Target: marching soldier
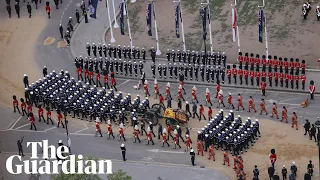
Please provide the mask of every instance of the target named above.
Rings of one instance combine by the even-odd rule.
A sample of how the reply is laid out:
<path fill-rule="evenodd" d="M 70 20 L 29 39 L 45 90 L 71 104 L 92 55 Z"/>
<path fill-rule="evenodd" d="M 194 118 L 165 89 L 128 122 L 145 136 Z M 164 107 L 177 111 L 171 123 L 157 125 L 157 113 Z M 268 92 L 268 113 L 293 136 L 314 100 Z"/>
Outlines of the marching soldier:
<path fill-rule="evenodd" d="M 200 67 L 200 73 L 202 81 L 204 81 L 204 68 L 202 64 Z"/>
<path fill-rule="evenodd" d="M 138 46 L 136 49 L 136 53 L 137 59 L 141 60 L 140 59 L 140 50 Z"/>
<path fill-rule="evenodd" d="M 181 98 L 184 102 L 185 100 L 183 96 L 182 91 L 183 88 L 181 84 L 180 84 L 178 88 L 178 100 L 182 101 L 181 100 Z M 168 99 L 169 99 L 169 98 L 168 97 Z"/>
<path fill-rule="evenodd" d="M 316 11 L 317 21 L 320 21 L 320 7 L 318 6 L 317 5 Z"/>
<path fill-rule="evenodd" d="M 198 103 L 198 98 L 197 100 L 196 92 L 197 88 L 194 86 L 193 85 L 192 92 L 192 99 Z M 182 87 L 184 91 L 185 94 L 185 92 L 184 88 L 182 85 Z M 183 84 L 184 84 L 184 83 L 183 82 Z"/>
<path fill-rule="evenodd" d="M 136 62 L 134 62 L 133 67 L 136 78 L 138 74 L 138 66 Z"/>
<path fill-rule="evenodd" d="M 191 56 L 192 56 L 189 50 L 187 50 L 186 56 L 188 64 L 191 64 Z"/>
<path fill-rule="evenodd" d="M 229 91 L 228 96 L 228 100 L 227 98 L 228 102 L 228 106 L 229 105 L 227 109 L 231 109 L 230 108 L 231 105 L 233 109 L 235 108 L 232 101 L 232 95 Z"/>
<path fill-rule="evenodd" d="M 15 94 L 13 97 L 13 103 L 14 112 L 15 114 L 17 108 L 18 111 L 20 115 L 20 112 L 18 100 L 17 101 Z"/>
<path fill-rule="evenodd" d="M 168 61 L 170 61 L 170 56 L 171 54 L 169 49 L 167 49 L 167 51 L 166 56 Z"/>
<path fill-rule="evenodd" d="M 96 122 L 95 127 L 96 125 L 96 129 L 95 138 L 98 134 L 99 133 L 101 138 L 102 136 L 103 138 L 101 131 L 99 119 L 97 118 L 98 119 L 94 122 Z"/>
<path fill-rule="evenodd" d="M 124 135 L 124 133 L 123 126 L 124 128 L 123 124 L 122 122 L 119 126 L 119 139 L 121 142 L 122 137 L 125 142 L 126 140 L 126 139 Z"/>
<path fill-rule="evenodd" d="M 198 73 L 199 69 L 198 65 L 193 65 L 195 66 L 194 69 L 195 80 L 198 81 Z"/>
<path fill-rule="evenodd" d="M 47 124 L 49 124 L 49 119 L 51 122 L 53 126 L 54 124 L 51 118 L 51 111 L 49 107 L 46 107 L 46 112 L 47 110 L 46 116 L 47 120 Z"/>
<path fill-rule="evenodd" d="M 255 72 L 256 82 L 256 86 L 259 86 L 260 84 L 260 72 L 258 71 Z"/>
<path fill-rule="evenodd" d="M 239 109 L 241 106 L 244 111 L 245 109 L 242 102 L 242 97 L 240 93 L 238 95 L 237 102 L 238 100 L 237 111 L 239 111 Z"/>
<path fill-rule="evenodd" d="M 237 72 L 239 76 L 240 84 L 241 86 L 243 83 L 243 75 L 244 71 L 242 70 L 242 66 L 239 66 L 238 72 Z M 228 71 L 227 72 L 228 74 Z"/>
<path fill-rule="evenodd" d="M 162 132 L 162 140 L 163 138 L 162 142 L 162 146 L 163 148 L 165 143 L 166 143 L 168 147 L 170 146 L 168 142 L 166 141 L 170 138 L 168 137 L 167 136 L 167 131 L 165 127 Z M 172 136 L 170 133 L 171 137 L 172 137 Z"/>
<path fill-rule="evenodd" d="M 177 57 L 178 57 L 178 61 L 181 62 L 181 59 L 183 59 L 183 63 L 186 63 L 186 54 L 184 50 L 182 54 L 180 51 L 181 50 L 178 50 Z"/>
<path fill-rule="evenodd" d="M 269 68 L 268 72 L 269 71 L 268 73 L 269 85 L 271 88 L 272 86 L 272 77 L 273 79 L 272 69 L 270 65 Z"/>
<path fill-rule="evenodd" d="M 179 135 L 177 131 L 177 129 L 175 129 L 174 132 L 174 143 L 175 145 L 173 149 L 176 149 L 176 146 L 180 147 L 178 148 L 181 149 L 181 146 L 179 144 Z"/>
<path fill-rule="evenodd" d="M 151 68 L 153 76 L 154 79 L 155 77 L 156 66 L 155 63 L 152 63 Z"/>
<path fill-rule="evenodd" d="M 158 68 L 158 72 L 161 79 L 162 77 L 162 69 L 161 64 L 159 64 Z"/>
<path fill-rule="evenodd" d="M 228 64 L 227 69 L 227 74 L 228 80 L 228 84 L 231 84 L 231 75 L 232 73 L 230 69 L 230 67 Z"/>
<path fill-rule="evenodd" d="M 152 46 L 150 52 L 153 63 L 154 61 L 155 63 L 156 52 L 154 48 Z M 171 58 L 174 59 L 174 58 L 175 57 Z"/>
<path fill-rule="evenodd" d="M 209 104 L 210 102 L 211 107 L 212 105 L 212 104 L 210 96 L 210 92 L 208 88 L 206 88 L 206 96 L 205 94 L 206 100 L 206 106 L 208 102 Z"/>
<path fill-rule="evenodd" d="M 249 113 L 251 109 L 253 109 L 255 113 L 256 111 L 257 113 L 255 106 L 254 100 L 252 96 L 248 97 L 250 98 L 249 101 L 248 111 Z"/>
<path fill-rule="evenodd" d="M 102 50 L 105 57 L 107 57 L 107 48 L 105 44 L 103 44 Z"/>
<path fill-rule="evenodd" d="M 262 81 L 260 84 L 260 88 L 262 93 L 262 96 L 266 96 L 265 95 L 266 90 L 265 92 L 266 89 L 266 84 L 265 79 L 263 76 Z"/>
<path fill-rule="evenodd" d="M 34 126 L 35 131 L 37 131 L 37 129 L 35 125 L 35 118 L 32 112 L 30 113 L 29 113 L 28 117 L 29 115 L 28 119 L 30 123 L 31 127 L 30 126 L 30 130 L 32 130 Z"/>
<path fill-rule="evenodd" d="M 159 96 L 160 92 L 159 94 L 159 89 L 157 81 L 157 79 L 155 79 L 154 82 L 154 88 L 155 98 L 154 99 L 158 98 L 156 97 Z"/>
<path fill-rule="evenodd" d="M 254 85 L 254 81 L 255 73 L 254 71 L 250 71 L 249 75 L 250 75 L 251 86 L 253 86 Z"/>
<path fill-rule="evenodd" d="M 296 112 L 293 112 L 292 121 L 292 126 L 290 127 L 294 128 L 294 126 L 296 126 L 296 130 L 298 130 L 298 118 Z"/>
<path fill-rule="evenodd" d="M 87 43 L 86 47 L 88 56 L 92 55 L 91 54 L 91 47 L 89 43 L 87 41 Z"/>
<path fill-rule="evenodd" d="M 311 79 L 309 89 L 309 93 L 311 98 L 309 99 L 314 100 L 315 87 L 313 79 L 312 81 Z"/>
<path fill-rule="evenodd" d="M 174 74 L 176 80 L 178 77 L 178 67 L 176 63 L 174 63 Z"/>
<path fill-rule="evenodd" d="M 244 74 L 245 84 L 248 85 L 249 72 L 246 68 L 243 72 Z"/>
<path fill-rule="evenodd" d="M 140 75 L 142 75 L 143 70 L 144 66 L 142 61 L 139 62 L 139 67 Z"/>
<path fill-rule="evenodd" d="M 223 97 L 222 90 L 219 91 L 218 100 L 218 106 L 219 108 L 222 103 L 223 107 L 225 107 L 225 105 L 223 101 Z"/>
<path fill-rule="evenodd" d="M 102 47 L 101 43 L 100 42 L 98 46 L 97 50 L 98 48 L 98 53 L 101 58 L 102 56 Z"/>
<path fill-rule="evenodd" d="M 214 75 L 215 71 L 215 70 L 213 66 L 211 66 L 210 74 L 211 78 L 211 82 L 213 83 L 214 82 L 215 74 Z"/>
<path fill-rule="evenodd" d="M 290 72 L 291 73 L 289 77 L 291 88 L 292 89 L 294 89 L 294 83 L 295 77 L 293 73 L 292 71 L 292 73 Z"/>
<path fill-rule="evenodd" d="M 129 61 L 128 64 L 128 68 L 130 76 L 132 76 L 133 72 L 132 71 L 133 69 L 133 65 L 131 61 Z"/>
<path fill-rule="evenodd" d="M 281 121 L 286 120 L 286 123 L 288 123 L 288 119 L 287 110 L 286 106 L 283 106 L 282 115 L 282 119 L 279 121 L 283 122 Z"/>
<path fill-rule="evenodd" d="M 189 68 L 185 63 L 184 65 L 185 69 L 184 67 L 184 72 L 185 80 L 188 80 L 188 76 Z"/>
<path fill-rule="evenodd" d="M 273 102 L 272 113 L 271 117 L 272 119 L 275 114 L 278 120 L 279 119 L 278 115 L 277 106 L 275 102 Z"/>
<path fill-rule="evenodd" d="M 148 95 L 150 98 L 150 94 L 148 90 L 148 85 L 146 84 L 148 84 L 147 80 L 145 80 L 144 85 L 144 90 L 146 98 Z"/>
<path fill-rule="evenodd" d="M 268 114 L 266 110 L 265 103 L 264 99 L 261 99 L 260 106 L 260 114 L 261 116 L 264 111 L 266 114 L 267 115 Z"/>
<path fill-rule="evenodd" d="M 138 125 L 135 125 L 133 135 L 134 133 L 134 142 L 135 144 L 138 139 L 139 143 L 141 143 L 141 140 L 139 138 L 139 130 Z"/>

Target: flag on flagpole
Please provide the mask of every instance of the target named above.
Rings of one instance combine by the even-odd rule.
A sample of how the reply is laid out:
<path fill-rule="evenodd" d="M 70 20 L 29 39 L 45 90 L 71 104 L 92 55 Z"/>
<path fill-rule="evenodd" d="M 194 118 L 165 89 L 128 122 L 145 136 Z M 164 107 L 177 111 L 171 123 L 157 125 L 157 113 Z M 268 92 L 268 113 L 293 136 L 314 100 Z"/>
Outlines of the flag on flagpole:
<path fill-rule="evenodd" d="M 180 9 L 179 8 L 180 4 L 178 2 L 175 6 L 175 23 L 176 37 L 179 38 L 180 38 L 179 27 L 179 15 L 181 17 Z"/>
<path fill-rule="evenodd" d="M 263 34 L 262 36 L 263 30 L 263 10 L 261 10 L 263 9 L 259 10 L 259 19 L 258 32 L 259 42 L 262 43 L 263 43 Z"/>
<path fill-rule="evenodd" d="M 120 5 L 120 27 L 121 35 L 125 35 L 124 30 L 124 4 L 123 1 Z"/>
<path fill-rule="evenodd" d="M 98 18 L 96 16 L 96 11 L 98 4 L 98 0 L 90 0 L 89 3 L 89 7 L 90 5 L 89 9 L 91 11 L 89 11 L 91 19 L 92 18 L 96 18 L 94 19 Z"/>
<path fill-rule="evenodd" d="M 232 28 L 233 38 L 233 42 L 236 42 L 236 38 L 237 32 L 236 33 L 237 29 L 237 21 L 236 8 L 232 8 Z"/>
<path fill-rule="evenodd" d="M 126 16 L 127 15 L 127 11 L 126 0 L 123 0 L 123 5 L 124 3 L 123 8 L 124 12 L 123 15 Z"/>
<path fill-rule="evenodd" d="M 151 36 L 152 36 L 152 14 L 151 16 L 152 9 L 152 5 L 151 3 L 147 3 L 146 6 L 146 19 L 147 23 L 148 35 Z"/>
<path fill-rule="evenodd" d="M 203 25 L 203 40 L 206 40 L 207 30 L 206 32 L 207 17 L 207 7 L 205 7 L 201 9 L 200 13 L 202 17 Z"/>

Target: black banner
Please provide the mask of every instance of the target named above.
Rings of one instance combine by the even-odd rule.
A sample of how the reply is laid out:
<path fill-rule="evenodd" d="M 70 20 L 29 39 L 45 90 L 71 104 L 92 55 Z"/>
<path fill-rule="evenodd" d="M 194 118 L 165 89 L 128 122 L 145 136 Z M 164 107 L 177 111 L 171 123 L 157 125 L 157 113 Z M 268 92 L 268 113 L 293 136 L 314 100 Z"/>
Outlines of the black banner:
<path fill-rule="evenodd" d="M 120 27 L 121 35 L 125 35 L 124 30 L 124 3 L 121 3 L 120 8 Z"/>
<path fill-rule="evenodd" d="M 179 16 L 181 15 L 180 12 L 180 4 L 178 4 L 180 3 L 176 4 L 175 9 L 175 25 L 176 37 L 179 38 L 180 38 L 179 27 Z"/>
<path fill-rule="evenodd" d="M 207 7 L 205 7 L 200 11 L 201 17 L 202 15 L 203 27 L 203 40 L 206 40 L 207 32 L 206 28 L 207 20 Z"/>
<path fill-rule="evenodd" d="M 152 36 L 152 14 L 151 16 L 152 8 L 152 3 L 148 3 L 146 6 L 146 18 L 147 22 L 148 34 L 150 36 Z"/>

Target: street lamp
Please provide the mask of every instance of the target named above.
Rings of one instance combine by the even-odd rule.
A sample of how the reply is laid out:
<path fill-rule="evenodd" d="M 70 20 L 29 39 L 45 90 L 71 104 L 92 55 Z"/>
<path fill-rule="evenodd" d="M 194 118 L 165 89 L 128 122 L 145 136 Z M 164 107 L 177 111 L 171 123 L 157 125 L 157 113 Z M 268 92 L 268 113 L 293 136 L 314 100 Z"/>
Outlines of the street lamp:
<path fill-rule="evenodd" d="M 315 126 L 318 130 L 318 135 L 320 132 L 320 120 L 318 116 L 318 120 L 315 122 Z M 318 142 L 318 146 L 319 156 L 319 173 L 320 171 L 320 142 L 319 135 L 317 138 Z"/>

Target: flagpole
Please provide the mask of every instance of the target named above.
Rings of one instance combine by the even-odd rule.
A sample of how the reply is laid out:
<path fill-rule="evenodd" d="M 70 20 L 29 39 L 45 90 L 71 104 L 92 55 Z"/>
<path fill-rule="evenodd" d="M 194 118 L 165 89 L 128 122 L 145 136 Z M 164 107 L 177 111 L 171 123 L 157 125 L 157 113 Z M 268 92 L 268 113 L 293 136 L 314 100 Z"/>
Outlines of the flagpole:
<path fill-rule="evenodd" d="M 237 38 L 238 50 L 238 52 L 242 51 L 240 49 L 240 38 L 239 34 L 238 19 L 238 14 L 236 14 L 236 21 L 235 19 L 237 26 L 236 24 L 236 29 L 237 33 L 236 31 Z M 237 5 L 237 0 L 235 0 L 234 4 L 230 4 L 232 5 L 230 6 L 235 8 L 235 12 L 237 12 L 237 7 L 236 9 Z"/>
<path fill-rule="evenodd" d="M 179 8 L 181 17 L 180 16 L 181 22 L 181 27 L 182 33 L 183 47 L 183 51 L 186 52 L 186 50 L 185 38 L 184 29 L 183 20 L 182 15 L 183 17 L 182 13 L 182 9 L 181 5 L 182 7 L 181 0 L 177 1 L 173 1 L 174 3 L 178 3 L 179 4 Z M 178 15 L 179 17 L 179 14 Z"/>
<path fill-rule="evenodd" d="M 158 33 L 157 27 L 156 16 L 155 4 L 154 0 L 152 2 L 153 6 L 153 10 L 154 20 L 155 26 L 156 40 L 156 44 L 157 48 L 156 55 L 161 55 L 161 52 L 159 48 L 159 44 Z"/>
<path fill-rule="evenodd" d="M 124 4 L 125 8 L 126 6 L 125 10 L 127 18 L 128 29 L 130 41 L 130 46 L 132 50 L 133 48 L 133 44 L 132 40 L 131 31 L 129 17 L 128 10 L 127 9 L 125 0 L 123 0 Z M 134 3 L 136 1 L 131 1 L 131 3 Z"/>
<path fill-rule="evenodd" d="M 269 53 L 268 49 L 268 45 L 267 30 L 267 23 L 266 16 L 267 15 L 263 14 L 264 16 L 265 30 L 265 39 L 266 53 L 266 60 L 268 60 Z M 262 6 L 258 6 L 258 8 L 260 8 L 264 9 L 265 5 L 265 1 L 263 0 L 263 5 Z"/>
<path fill-rule="evenodd" d="M 212 35 L 211 20 L 210 5 L 210 4 L 209 0 L 207 0 L 207 3 L 200 3 L 206 5 L 207 5 L 208 9 L 208 13 L 209 27 L 210 37 L 209 35 L 210 39 L 210 50 L 212 55 L 213 51 L 213 44 Z"/>
<path fill-rule="evenodd" d="M 118 25 L 115 11 L 115 7 L 114 0 L 112 0 L 113 8 L 114 20 L 115 24 L 114 22 L 114 28 L 119 28 L 119 25 Z"/>
<path fill-rule="evenodd" d="M 112 22 L 110 14 L 109 4 L 109 0 L 106 0 L 107 7 L 108 11 L 109 25 L 111 37 L 110 42 L 112 43 L 116 42 L 115 38 L 114 37 L 112 26 Z"/>

